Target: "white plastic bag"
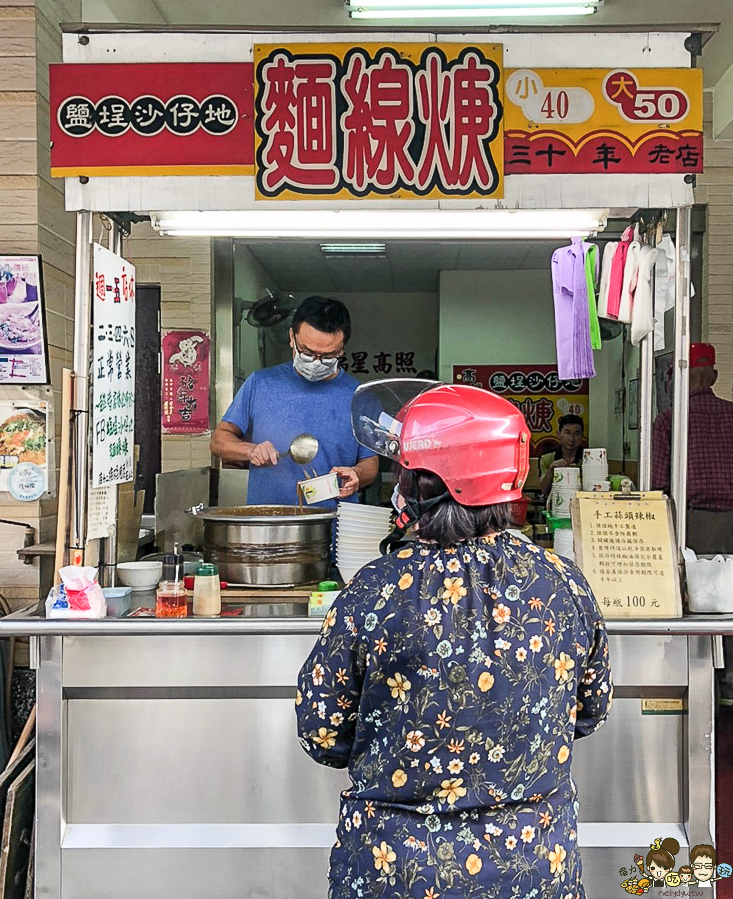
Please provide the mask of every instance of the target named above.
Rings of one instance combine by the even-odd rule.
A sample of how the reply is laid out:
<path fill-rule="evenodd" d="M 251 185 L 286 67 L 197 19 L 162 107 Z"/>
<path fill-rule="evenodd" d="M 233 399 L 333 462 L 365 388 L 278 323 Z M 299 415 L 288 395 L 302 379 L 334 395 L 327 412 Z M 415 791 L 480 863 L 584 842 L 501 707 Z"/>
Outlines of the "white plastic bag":
<path fill-rule="evenodd" d="M 94 619 L 106 617 L 106 600 L 101 588 L 96 579 L 97 573 L 95 567 L 67 566 L 58 571 L 63 585 L 53 587 L 49 593 L 46 602 L 46 617 L 51 618 L 81 618 Z"/>
<path fill-rule="evenodd" d="M 697 556 L 690 548 L 683 548 L 683 556 L 685 561 L 689 610 L 698 613 L 733 613 L 733 555 Z"/>

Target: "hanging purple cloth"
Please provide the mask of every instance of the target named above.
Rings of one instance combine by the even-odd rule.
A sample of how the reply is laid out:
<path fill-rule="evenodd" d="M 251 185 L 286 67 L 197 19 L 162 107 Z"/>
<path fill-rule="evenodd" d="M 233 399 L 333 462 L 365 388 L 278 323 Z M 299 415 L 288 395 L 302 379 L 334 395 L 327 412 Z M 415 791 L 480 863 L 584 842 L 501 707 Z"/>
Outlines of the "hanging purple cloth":
<path fill-rule="evenodd" d="M 590 245 L 574 237 L 570 246 L 559 248 L 553 255 L 551 264 L 555 313 L 556 341 L 559 379 L 566 380 L 594 377 L 595 371 L 591 343 L 588 307 L 588 292 L 585 268 L 585 255 Z"/>

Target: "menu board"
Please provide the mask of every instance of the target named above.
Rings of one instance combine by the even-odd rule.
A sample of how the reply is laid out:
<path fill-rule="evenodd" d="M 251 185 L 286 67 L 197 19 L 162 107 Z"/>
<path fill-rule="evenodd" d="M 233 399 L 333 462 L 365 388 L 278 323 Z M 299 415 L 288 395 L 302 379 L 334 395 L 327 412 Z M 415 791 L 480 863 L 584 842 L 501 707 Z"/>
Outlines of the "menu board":
<path fill-rule="evenodd" d="M 605 618 L 678 618 L 682 616 L 681 590 L 670 503 L 661 492 L 645 492 L 632 494 L 587 493 L 581 492 L 576 495 L 571 508 L 573 525 L 576 561 L 589 583 Z"/>
<path fill-rule="evenodd" d="M 40 256 L 0 256 L 0 384 L 11 385 L 47 384 L 49 380 L 43 292 Z"/>
<path fill-rule="evenodd" d="M 164 433 L 179 434 L 201 434 L 209 431 L 210 357 L 210 337 L 206 332 L 193 330 L 166 331 L 162 343 L 163 369 L 162 400 L 162 428 Z"/>
<path fill-rule="evenodd" d="M 92 416 L 93 448 L 92 463 L 93 487 L 130 482 L 134 475 L 133 455 L 134 451 L 135 347 L 135 269 L 129 262 L 98 244 L 93 245 L 93 403 Z"/>

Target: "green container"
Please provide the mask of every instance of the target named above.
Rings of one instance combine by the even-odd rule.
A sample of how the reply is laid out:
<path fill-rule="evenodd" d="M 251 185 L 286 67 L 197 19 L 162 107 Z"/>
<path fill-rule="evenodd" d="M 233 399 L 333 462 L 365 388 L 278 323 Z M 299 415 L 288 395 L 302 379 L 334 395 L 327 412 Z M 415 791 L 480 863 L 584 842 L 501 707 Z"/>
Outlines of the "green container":
<path fill-rule="evenodd" d="M 556 518 L 546 511 L 544 511 L 543 514 L 547 523 L 548 528 L 551 535 L 558 529 L 572 529 L 572 520 L 569 518 Z"/>

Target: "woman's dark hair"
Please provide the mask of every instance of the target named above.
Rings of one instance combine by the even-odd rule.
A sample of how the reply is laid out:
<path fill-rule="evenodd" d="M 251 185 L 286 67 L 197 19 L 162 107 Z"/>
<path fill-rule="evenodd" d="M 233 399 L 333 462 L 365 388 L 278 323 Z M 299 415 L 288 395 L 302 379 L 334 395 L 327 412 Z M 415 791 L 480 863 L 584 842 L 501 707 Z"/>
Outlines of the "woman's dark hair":
<path fill-rule="evenodd" d="M 293 332 L 297 335 L 302 323 L 306 323 L 317 330 L 327 334 L 344 333 L 344 344 L 348 343 L 351 335 L 351 321 L 348 309 L 340 300 L 315 295 L 306 298 L 295 311 L 291 325 Z"/>
<path fill-rule="evenodd" d="M 448 498 L 439 503 L 422 516 L 418 522 L 419 536 L 424 539 L 434 541 L 442 546 L 451 546 L 463 541 L 483 536 L 489 533 L 506 530 L 510 522 L 509 502 L 482 506 L 468 506 L 459 504 L 449 494 Z M 411 496 L 420 500 L 428 500 L 447 492 L 446 485 L 440 477 L 428 471 L 402 469 L 399 478 L 400 492 L 405 496 Z"/>
<path fill-rule="evenodd" d="M 570 413 L 559 418 L 558 423 L 558 431 L 562 430 L 563 427 L 567 425 L 579 425 L 581 428 L 581 433 L 584 429 L 584 423 L 582 418 L 575 414 Z"/>
<path fill-rule="evenodd" d="M 647 869 L 653 861 L 658 866 L 667 869 L 673 869 L 675 861 L 674 857 L 679 851 L 680 847 L 678 841 L 674 838 L 669 837 L 663 840 L 659 849 L 652 849 L 646 856 Z"/>

